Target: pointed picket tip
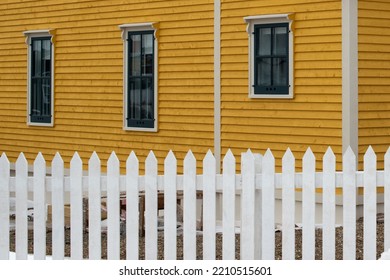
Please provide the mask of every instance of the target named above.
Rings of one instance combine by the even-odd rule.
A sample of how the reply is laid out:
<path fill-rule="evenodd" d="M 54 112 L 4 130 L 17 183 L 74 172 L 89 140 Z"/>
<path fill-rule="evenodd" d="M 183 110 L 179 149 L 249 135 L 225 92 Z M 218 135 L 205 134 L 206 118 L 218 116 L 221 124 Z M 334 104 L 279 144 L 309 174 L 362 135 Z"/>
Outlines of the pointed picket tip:
<path fill-rule="evenodd" d="M 213 161 L 211 160 L 215 161 L 215 158 L 211 150 L 209 149 L 205 156 L 203 160 L 204 162 Z"/>
<path fill-rule="evenodd" d="M 228 149 L 228 150 L 224 157 L 224 160 L 232 158 L 235 159 L 234 155 L 231 150 L 232 149 Z"/>
<path fill-rule="evenodd" d="M 110 164 L 115 163 L 119 163 L 119 160 L 115 152 L 113 151 L 110 155 L 110 156 L 107 163 Z"/>
<path fill-rule="evenodd" d="M 36 157 L 34 161 L 34 163 L 45 162 L 45 160 L 42 153 L 40 152 L 39 152 Z"/>
<path fill-rule="evenodd" d="M 56 162 L 63 162 L 62 158 L 59 152 L 56 152 L 56 153 L 52 161 L 53 163 Z"/>
<path fill-rule="evenodd" d="M 196 162 L 196 159 L 194 155 L 191 150 L 189 150 L 186 155 L 184 159 L 184 165 L 193 164 Z"/>
<path fill-rule="evenodd" d="M 249 148 L 245 153 L 242 154 L 242 160 L 253 160 L 254 162 L 255 158 L 254 155 Z"/>
<path fill-rule="evenodd" d="M 306 151 L 303 157 L 304 162 L 306 160 L 315 160 L 315 156 L 310 147 L 306 150 Z"/>
<path fill-rule="evenodd" d="M 352 158 L 356 159 L 356 156 L 351 147 L 349 146 L 345 152 L 343 158 Z"/>
<path fill-rule="evenodd" d="M 176 162 L 177 160 L 172 150 L 170 150 L 167 155 L 164 161 L 165 164 L 169 162 Z"/>
<path fill-rule="evenodd" d="M 389 161 L 390 159 L 390 146 L 387 150 L 387 152 L 386 152 L 384 157 L 385 159 L 385 161 Z"/>
<path fill-rule="evenodd" d="M 336 157 L 332 149 L 330 148 L 332 147 L 328 147 L 323 157 L 323 160 L 327 161 L 328 160 L 335 160 Z"/>
<path fill-rule="evenodd" d="M 271 150 L 272 149 L 267 149 L 263 157 L 263 160 L 270 160 L 270 159 L 274 160 L 274 156 Z"/>
<path fill-rule="evenodd" d="M 376 154 L 371 145 L 370 145 L 366 151 L 365 155 L 364 156 L 364 160 L 368 159 L 369 158 L 373 158 L 375 157 L 376 159 Z"/>
<path fill-rule="evenodd" d="M 17 166 L 19 162 L 19 164 L 22 163 L 27 163 L 27 160 L 23 152 L 21 152 L 18 157 L 16 161 Z"/>
<path fill-rule="evenodd" d="M 157 159 L 154 153 L 152 152 L 154 151 L 150 151 L 147 157 L 145 162 L 147 163 L 148 162 L 157 162 Z"/>
<path fill-rule="evenodd" d="M 284 155 L 283 156 L 282 160 L 283 162 L 289 160 L 295 160 L 295 158 L 290 148 L 287 148 L 287 149 Z"/>
<path fill-rule="evenodd" d="M 9 164 L 10 163 L 8 158 L 6 154 L 4 153 L 3 152 L 0 158 L 0 162 L 4 164 L 4 163 Z"/>
<path fill-rule="evenodd" d="M 72 158 L 70 163 L 72 164 L 70 165 L 75 164 L 79 164 L 81 163 L 82 165 L 82 161 L 81 158 L 78 153 L 79 152 L 75 152 Z"/>
<path fill-rule="evenodd" d="M 95 162 L 99 162 L 100 165 L 100 159 L 97 153 L 94 151 L 91 156 L 89 160 L 89 163 Z"/>
<path fill-rule="evenodd" d="M 139 163 L 139 161 L 137 157 L 135 152 L 133 150 L 128 157 L 126 163 L 128 165 L 138 165 Z"/>

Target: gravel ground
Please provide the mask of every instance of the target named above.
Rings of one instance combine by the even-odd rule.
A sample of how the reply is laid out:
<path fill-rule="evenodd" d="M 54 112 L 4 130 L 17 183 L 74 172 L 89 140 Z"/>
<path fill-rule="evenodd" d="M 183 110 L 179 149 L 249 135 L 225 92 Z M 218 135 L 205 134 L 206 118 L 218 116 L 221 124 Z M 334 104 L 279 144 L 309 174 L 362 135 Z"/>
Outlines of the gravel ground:
<path fill-rule="evenodd" d="M 357 246 L 356 251 L 356 256 L 358 260 L 363 260 L 363 217 L 356 222 L 357 230 L 356 242 Z M 383 215 L 378 215 L 377 224 L 377 257 L 378 259 L 383 251 L 384 235 L 384 230 Z M 336 259 L 342 259 L 342 246 L 343 240 L 342 228 L 336 228 Z M 319 260 L 322 259 L 322 229 L 316 229 L 316 243 L 315 258 Z M 302 233 L 301 229 L 296 229 L 296 259 L 302 259 Z M 274 233 L 276 238 L 275 255 L 276 259 L 282 259 L 282 247 L 281 243 L 282 237 L 282 232 L 278 231 Z M 217 233 L 216 238 L 217 243 L 216 250 L 217 259 L 222 259 L 222 235 Z M 70 257 L 70 229 L 65 229 L 65 255 Z M 178 236 L 177 243 L 177 255 L 178 259 L 183 259 L 183 241 L 182 236 Z M 159 234 L 158 245 L 158 259 L 163 259 L 163 252 L 164 242 L 162 234 Z M 202 259 L 202 252 L 203 248 L 202 243 L 202 237 L 200 234 L 197 238 L 197 259 Z M 106 250 L 107 238 L 106 234 L 102 232 L 102 258 L 105 259 L 107 258 Z M 51 256 L 51 240 L 52 234 L 51 230 L 47 230 L 47 254 Z M 88 258 L 88 233 L 86 232 L 84 236 L 84 257 Z M 125 233 L 121 237 L 121 248 L 125 248 L 121 252 L 121 259 L 125 259 L 126 254 L 125 247 Z M 10 246 L 11 251 L 15 251 L 15 232 L 10 232 Z M 236 238 L 236 258 L 239 259 L 240 247 L 240 237 L 237 233 Z M 144 259 L 144 238 L 140 237 L 140 259 Z M 30 230 L 28 246 L 30 254 L 33 250 L 33 234 Z"/>

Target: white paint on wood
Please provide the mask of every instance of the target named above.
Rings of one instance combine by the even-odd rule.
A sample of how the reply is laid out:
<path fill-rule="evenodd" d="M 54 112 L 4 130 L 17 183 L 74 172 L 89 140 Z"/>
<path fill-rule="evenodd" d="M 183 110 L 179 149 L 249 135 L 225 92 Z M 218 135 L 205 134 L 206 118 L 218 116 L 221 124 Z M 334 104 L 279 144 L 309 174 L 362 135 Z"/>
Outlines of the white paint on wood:
<path fill-rule="evenodd" d="M 64 227 L 64 169 L 64 163 L 59 153 L 57 153 L 53 159 L 52 164 L 52 240 L 53 260 L 60 260 L 64 259 L 64 240 L 65 236 Z"/>
<path fill-rule="evenodd" d="M 10 163 L 5 153 L 4 152 L 0 158 L 0 232 L 3 233 L 9 232 L 10 226 L 10 195 L 9 191 L 10 175 Z M 0 260 L 5 260 L 9 259 L 9 249 L 10 245 L 9 234 L 0 234 Z"/>
<path fill-rule="evenodd" d="M 33 195 L 34 201 L 34 216 L 33 214 L 34 222 L 34 259 L 41 260 L 46 259 L 46 224 L 47 216 L 46 193 L 45 183 L 46 171 L 46 162 L 42 154 L 40 152 L 36 158 L 34 162 L 34 175 L 33 173 L 34 191 Z"/>

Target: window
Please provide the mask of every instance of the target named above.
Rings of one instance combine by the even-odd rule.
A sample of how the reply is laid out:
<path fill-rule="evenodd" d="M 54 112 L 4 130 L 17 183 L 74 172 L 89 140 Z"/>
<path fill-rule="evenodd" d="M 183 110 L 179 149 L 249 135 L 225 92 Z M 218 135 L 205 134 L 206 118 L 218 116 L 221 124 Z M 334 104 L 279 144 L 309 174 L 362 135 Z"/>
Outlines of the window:
<path fill-rule="evenodd" d="M 268 17 L 266 16 L 251 17 L 245 18 L 248 24 L 250 56 L 249 60 L 250 66 L 250 98 L 292 98 L 293 88 L 293 69 L 292 65 L 293 63 L 292 38 L 291 21 L 287 15 L 276 15 Z"/>
<path fill-rule="evenodd" d="M 53 97 L 53 56 L 52 35 L 50 35 L 48 31 L 34 31 L 25 33 L 29 47 L 28 56 L 28 123 L 32 125 L 52 125 Z"/>
<path fill-rule="evenodd" d="M 124 25 L 119 27 L 123 29 L 123 36 L 125 44 L 125 70 L 124 85 L 125 103 L 124 107 L 125 115 L 124 121 L 125 125 L 125 129 L 131 130 L 156 131 L 156 98 L 157 94 L 156 77 L 156 40 L 155 36 L 156 32 L 151 24 L 137 25 Z"/>

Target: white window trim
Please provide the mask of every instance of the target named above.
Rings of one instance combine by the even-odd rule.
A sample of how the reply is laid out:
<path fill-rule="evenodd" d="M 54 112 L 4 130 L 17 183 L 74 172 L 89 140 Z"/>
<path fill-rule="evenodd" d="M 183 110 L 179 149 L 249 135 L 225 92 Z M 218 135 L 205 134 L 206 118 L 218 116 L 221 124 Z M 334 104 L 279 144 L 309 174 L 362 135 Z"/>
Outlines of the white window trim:
<path fill-rule="evenodd" d="M 249 16 L 244 18 L 244 20 L 247 24 L 248 41 L 249 49 L 249 91 L 249 98 L 256 98 L 291 99 L 293 98 L 294 86 L 294 38 L 293 33 L 294 29 L 293 26 L 294 14 L 274 14 L 270 15 Z M 254 76 L 254 44 L 255 46 L 254 37 L 254 26 L 261 24 L 272 24 L 275 23 L 289 23 L 289 89 L 289 94 L 277 94 L 273 95 L 267 94 L 255 94 L 253 86 L 255 77 Z"/>
<path fill-rule="evenodd" d="M 123 49 L 123 97 L 124 101 L 123 106 L 123 129 L 129 131 L 158 132 L 158 103 L 157 105 L 158 97 L 158 23 L 154 22 L 149 23 L 143 23 L 127 24 L 119 25 L 119 27 L 122 31 Z M 127 126 L 126 117 L 128 115 L 127 108 L 128 99 L 127 95 L 128 87 L 128 78 L 127 80 L 128 72 L 128 46 L 127 41 L 129 32 L 133 32 L 135 31 L 154 31 L 154 37 L 155 41 L 154 46 L 154 127 L 152 128 L 131 127 Z"/>
<path fill-rule="evenodd" d="M 55 39 L 55 29 L 47 29 L 45 30 L 35 30 L 25 31 L 22 33 L 26 36 L 25 42 L 28 46 L 27 67 L 27 125 L 32 126 L 40 126 L 53 127 L 54 125 L 54 80 L 55 74 L 54 76 L 55 69 L 54 65 L 55 43 L 54 45 Z M 31 50 L 31 39 L 38 37 L 50 37 L 52 45 L 51 50 L 51 110 L 51 123 L 46 123 L 30 122 L 30 114 L 31 106 L 30 108 L 31 86 L 31 55 L 32 57 Z"/>

